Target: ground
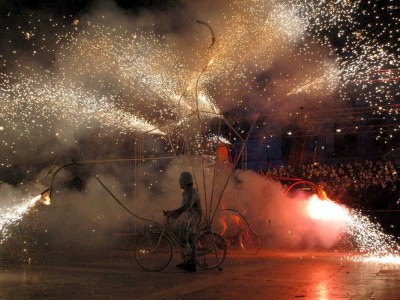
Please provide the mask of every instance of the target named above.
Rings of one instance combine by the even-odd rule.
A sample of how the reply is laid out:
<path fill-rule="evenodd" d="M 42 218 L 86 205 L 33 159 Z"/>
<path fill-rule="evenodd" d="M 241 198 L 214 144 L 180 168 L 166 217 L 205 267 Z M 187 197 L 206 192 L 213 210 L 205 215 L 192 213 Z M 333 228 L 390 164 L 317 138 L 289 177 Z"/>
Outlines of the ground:
<path fill-rule="evenodd" d="M 0 299 L 296 299 L 300 298 L 313 299 L 400 299 L 400 266 L 354 262 L 345 253 L 329 252 L 311 252 L 262 250 L 257 256 L 249 256 L 237 249 L 230 249 L 222 271 L 214 270 L 200 270 L 196 273 L 186 273 L 175 268 L 179 254 L 163 272 L 146 272 L 139 268 L 129 252 L 116 250 L 97 252 L 89 256 L 62 258 L 54 256 L 39 265 L 11 264 L 4 263 L 0 265 Z"/>

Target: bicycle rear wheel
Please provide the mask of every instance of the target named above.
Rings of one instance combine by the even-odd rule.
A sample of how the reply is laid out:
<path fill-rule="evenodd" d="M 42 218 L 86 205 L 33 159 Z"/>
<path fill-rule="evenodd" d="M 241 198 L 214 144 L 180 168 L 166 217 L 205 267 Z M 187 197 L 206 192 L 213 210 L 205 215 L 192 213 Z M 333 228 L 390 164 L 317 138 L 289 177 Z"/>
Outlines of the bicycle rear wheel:
<path fill-rule="evenodd" d="M 198 266 L 204 269 L 212 269 L 217 267 L 221 268 L 223 262 L 226 256 L 227 246 L 225 241 L 223 237 L 219 234 L 210 231 L 206 231 L 201 233 L 197 240 L 196 245 L 196 257 L 195 261 Z"/>
<path fill-rule="evenodd" d="M 173 251 L 172 245 L 169 239 L 159 233 L 151 233 L 145 235 L 139 239 L 136 245 L 135 255 L 135 259 L 139 266 L 143 269 L 147 271 L 159 271 L 167 267 L 171 260 L 172 259 Z"/>
<path fill-rule="evenodd" d="M 242 231 L 239 236 L 239 240 L 241 248 L 247 253 L 253 255 L 257 254 L 261 248 L 261 238 L 250 230 L 245 230 L 247 231 Z"/>

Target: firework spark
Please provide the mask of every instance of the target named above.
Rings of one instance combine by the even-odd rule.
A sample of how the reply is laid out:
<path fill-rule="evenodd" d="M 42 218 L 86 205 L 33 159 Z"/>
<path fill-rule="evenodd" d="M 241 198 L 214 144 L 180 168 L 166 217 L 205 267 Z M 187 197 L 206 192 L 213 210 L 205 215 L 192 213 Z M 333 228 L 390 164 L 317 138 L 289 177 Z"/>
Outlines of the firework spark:
<path fill-rule="evenodd" d="M 349 233 L 355 240 L 358 246 L 358 250 L 363 253 L 360 257 L 355 257 L 355 260 L 360 260 L 364 262 L 383 262 L 400 263 L 400 249 L 394 237 L 384 233 L 382 228 L 379 224 L 371 222 L 371 220 L 360 212 L 356 211 L 351 211 L 350 220 L 347 224 Z"/>
<path fill-rule="evenodd" d="M 177 121 L 197 110 L 206 118 L 220 114 L 225 104 L 236 100 L 242 105 L 241 94 L 247 94 L 267 99 L 276 99 L 278 95 L 271 95 L 267 86 L 274 85 L 286 95 L 305 93 L 319 97 L 337 92 L 342 99 L 350 99 L 349 90 L 354 91 L 354 85 L 362 92 L 358 97 L 373 106 L 378 102 L 390 102 L 398 93 L 393 80 L 380 81 L 385 87 L 371 91 L 378 82 L 369 80 L 372 71 L 399 69 L 397 40 L 399 19 L 396 15 L 396 6 L 388 6 L 385 17 L 392 22 L 363 23 L 365 16 L 369 21 L 380 16 L 377 1 L 372 1 L 363 11 L 361 1 L 317 1 L 291 0 L 284 2 L 272 0 L 231 1 L 220 17 L 212 23 L 216 39 L 211 47 L 194 48 L 187 52 L 169 35 L 157 34 L 153 31 L 111 23 L 103 16 L 94 21 L 79 20 L 73 17 L 68 26 L 51 19 L 47 20 L 54 36 L 40 32 L 40 25 L 44 20 L 36 20 L 33 13 L 25 17 L 30 21 L 21 28 L 21 36 L 10 40 L 11 45 L 23 41 L 32 52 L 33 58 L 50 54 L 54 56 L 51 68 L 44 69 L 19 58 L 19 51 L 13 49 L 11 55 L 14 59 L 3 59 L 3 67 L 14 71 L 2 74 L 1 83 L 1 101 L 5 104 L 1 114 L 3 132 L 18 131 L 20 140 L 24 136 L 53 134 L 51 128 L 59 121 L 67 121 L 69 130 L 76 131 L 79 126 L 95 119 L 107 130 L 124 133 L 141 132 L 163 133 L 159 128 L 173 120 Z M 279 70 L 279 81 L 260 81 L 259 74 L 271 71 L 275 61 L 284 60 L 291 64 L 291 71 Z M 7 140 L 3 144 L 9 146 L 16 142 Z M 390 118 L 396 118 L 397 113 L 389 113 Z M 341 41 L 340 48 L 335 44 L 337 40 Z M 9 13 L 10 22 L 14 16 Z M 10 27 L 5 28 L 8 35 Z M 313 61 L 315 66 L 310 70 Z M 47 124 L 42 123 L 44 117 Z"/>
<path fill-rule="evenodd" d="M 18 19 L 11 13 L 4 15 L 13 26 L 5 27 L 1 34 L 8 46 L 0 56 L 2 60 L 2 72 L 0 76 L 0 128 L 2 153 L 8 153 L 1 158 L 0 165 L 10 167 L 18 159 L 11 159 L 19 151 L 30 151 L 39 140 L 50 141 L 54 134 L 65 139 L 77 132 L 80 126 L 98 122 L 104 131 L 114 133 L 141 133 L 150 131 L 160 135 L 164 134 L 164 125 L 176 122 L 171 128 L 187 131 L 199 124 L 188 122 L 189 116 L 209 118 L 219 114 L 233 103 L 247 111 L 261 108 L 247 103 L 243 98 L 253 98 L 272 101 L 284 96 L 302 93 L 321 98 L 337 93 L 338 99 L 349 100 L 355 97 L 374 108 L 379 116 L 390 118 L 397 125 L 399 110 L 381 110 L 382 104 L 393 104 L 399 93 L 396 70 L 400 69 L 398 38 L 400 23 L 397 5 L 389 3 L 383 10 L 378 0 L 364 1 L 254 0 L 235 0 L 230 2 L 220 16 L 210 18 L 216 36 L 212 46 L 206 40 L 204 47 L 190 47 L 190 51 L 184 51 L 177 39 L 146 29 L 120 25 L 100 17 L 95 21 L 79 20 L 74 17 L 63 25 L 58 21 L 38 19 L 33 13 Z M 354 213 L 349 213 L 348 227 L 364 234 L 368 222 Z M 36 57 L 46 58 L 47 67 L 37 62 Z M 22 26 L 14 26 L 17 19 L 28 21 Z M 40 32 L 42 27 L 52 28 L 47 32 Z M 18 27 L 18 35 L 11 31 L 13 27 Z M 283 62 L 285 68 L 275 68 Z M 381 70 L 389 70 L 383 76 Z M 386 20 L 382 21 L 382 10 Z M 48 26 L 37 26 L 46 22 Z"/>
<path fill-rule="evenodd" d="M 96 96 L 71 82 L 67 85 L 65 82 L 50 80 L 44 83 L 32 78 L 25 78 L 21 76 L 16 83 L 11 83 L 11 80 L 3 73 L 3 84 L 0 88 L 1 92 L 0 96 L 6 104 L 3 109 L 2 116 L 16 123 L 21 122 L 26 122 L 23 127 L 33 129 L 36 122 L 32 121 L 38 116 L 44 119 L 49 117 L 49 122 L 53 121 L 52 117 L 57 116 L 71 121 L 82 121 L 86 119 L 91 118 L 96 118 L 103 124 L 107 126 L 115 126 L 122 131 L 137 130 L 143 132 L 153 130 L 157 134 L 163 134 L 158 130 L 154 130 L 155 126 L 146 121 L 115 107 L 112 103 L 111 99 L 104 96 Z"/>
<path fill-rule="evenodd" d="M 10 235 L 9 226 L 15 225 L 19 223 L 25 214 L 27 214 L 30 210 L 32 208 L 40 201 L 41 197 L 40 195 L 35 197 L 23 199 L 20 203 L 7 207 L 0 208 L 0 246 Z"/>
<path fill-rule="evenodd" d="M 312 219 L 330 222 L 340 223 L 343 227 L 343 232 L 355 241 L 356 247 L 355 251 L 361 252 L 361 255 L 353 257 L 353 260 L 365 262 L 378 262 L 400 264 L 400 248 L 393 236 L 384 233 L 382 227 L 378 224 L 373 222 L 359 211 L 349 209 L 334 202 L 328 199 L 321 200 L 315 194 L 309 199 L 308 210 L 308 214 Z"/>

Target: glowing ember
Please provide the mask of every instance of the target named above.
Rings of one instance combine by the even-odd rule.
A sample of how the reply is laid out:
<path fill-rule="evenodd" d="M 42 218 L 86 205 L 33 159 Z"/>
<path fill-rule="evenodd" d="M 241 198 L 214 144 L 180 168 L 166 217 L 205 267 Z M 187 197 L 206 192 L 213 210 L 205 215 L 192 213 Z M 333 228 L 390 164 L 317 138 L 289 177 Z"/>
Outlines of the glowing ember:
<path fill-rule="evenodd" d="M 18 223 L 26 213 L 28 213 L 31 208 L 41 199 L 40 195 L 33 198 L 25 199 L 19 204 L 13 206 L 0 209 L 0 245 L 8 238 L 10 234 L 8 228 L 11 225 L 19 224 Z"/>

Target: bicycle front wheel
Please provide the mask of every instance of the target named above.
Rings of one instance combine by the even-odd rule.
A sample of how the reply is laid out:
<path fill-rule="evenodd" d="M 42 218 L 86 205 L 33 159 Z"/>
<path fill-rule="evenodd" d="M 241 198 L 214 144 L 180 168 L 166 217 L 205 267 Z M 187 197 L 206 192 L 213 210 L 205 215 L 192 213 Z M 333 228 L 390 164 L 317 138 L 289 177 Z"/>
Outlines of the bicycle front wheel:
<path fill-rule="evenodd" d="M 143 269 L 147 271 L 159 271 L 167 267 L 171 260 L 172 259 L 173 251 L 172 245 L 169 239 L 162 235 L 158 233 L 151 233 L 145 235 L 138 240 L 136 247 L 135 255 L 135 259 L 139 266 Z"/>
<path fill-rule="evenodd" d="M 217 267 L 221 267 L 224 260 L 226 256 L 227 248 L 226 242 L 223 237 L 219 234 L 209 231 L 207 231 L 200 234 L 196 243 L 196 264 L 200 267 L 204 269 L 212 269 Z"/>
<path fill-rule="evenodd" d="M 253 255 L 257 254 L 261 248 L 261 238 L 250 230 L 246 230 L 241 232 L 239 238 L 240 245 L 243 250 L 247 253 Z"/>

